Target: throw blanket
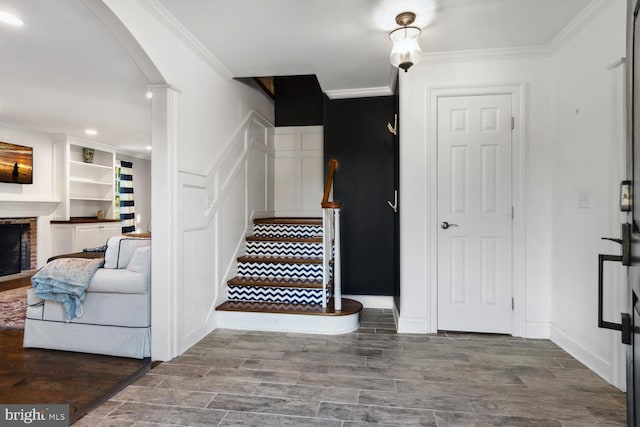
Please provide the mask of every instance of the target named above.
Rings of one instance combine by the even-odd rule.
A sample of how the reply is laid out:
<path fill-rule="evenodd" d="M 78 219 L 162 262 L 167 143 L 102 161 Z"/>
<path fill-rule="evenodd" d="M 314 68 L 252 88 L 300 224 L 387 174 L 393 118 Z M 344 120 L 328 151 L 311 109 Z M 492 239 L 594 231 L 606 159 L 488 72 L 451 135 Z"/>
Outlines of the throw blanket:
<path fill-rule="evenodd" d="M 69 321 L 82 315 L 83 310 L 82 305 L 86 295 L 86 291 L 95 273 L 103 264 L 104 259 L 59 258 L 47 264 L 32 277 L 32 286 L 34 287 L 36 296 L 42 299 L 59 301 L 63 304 L 65 321 Z"/>

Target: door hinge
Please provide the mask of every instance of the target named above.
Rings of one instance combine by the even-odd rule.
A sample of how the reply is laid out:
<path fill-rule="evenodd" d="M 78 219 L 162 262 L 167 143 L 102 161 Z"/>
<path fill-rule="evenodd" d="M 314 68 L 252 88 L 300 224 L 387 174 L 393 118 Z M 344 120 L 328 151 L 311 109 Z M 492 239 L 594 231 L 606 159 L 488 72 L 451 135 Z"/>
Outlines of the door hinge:
<path fill-rule="evenodd" d="M 513 312 L 514 309 L 514 305 L 515 305 L 513 296 L 511 300 L 511 306 Z"/>
<path fill-rule="evenodd" d="M 514 130 L 515 128 L 515 117 L 511 117 L 511 129 Z"/>

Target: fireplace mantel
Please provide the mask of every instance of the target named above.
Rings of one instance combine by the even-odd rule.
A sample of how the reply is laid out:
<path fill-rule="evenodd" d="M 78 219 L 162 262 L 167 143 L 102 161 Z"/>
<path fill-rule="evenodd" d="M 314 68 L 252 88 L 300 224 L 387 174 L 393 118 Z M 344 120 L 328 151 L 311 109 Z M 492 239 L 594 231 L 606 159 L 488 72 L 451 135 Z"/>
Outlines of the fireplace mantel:
<path fill-rule="evenodd" d="M 13 217 L 46 216 L 51 215 L 58 205 L 59 201 L 49 200 L 0 200 L 0 217 L 4 217 L 8 218 Z"/>

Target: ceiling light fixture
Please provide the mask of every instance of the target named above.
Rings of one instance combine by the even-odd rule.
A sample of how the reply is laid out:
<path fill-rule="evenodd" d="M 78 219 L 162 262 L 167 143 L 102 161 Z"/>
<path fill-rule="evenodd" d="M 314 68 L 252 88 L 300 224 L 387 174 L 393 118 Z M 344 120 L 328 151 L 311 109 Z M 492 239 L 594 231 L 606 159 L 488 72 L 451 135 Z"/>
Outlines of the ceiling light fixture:
<path fill-rule="evenodd" d="M 414 12 L 404 12 L 397 15 L 395 19 L 396 23 L 402 27 L 394 30 L 389 34 L 389 38 L 393 43 L 393 47 L 390 56 L 390 63 L 394 66 L 404 70 L 406 72 L 412 66 L 418 62 L 421 51 L 418 41 L 421 32 L 420 28 L 410 25 L 414 23 L 416 16 Z"/>
<path fill-rule="evenodd" d="M 24 21 L 16 16 L 8 12 L 2 11 L 0 11 L 0 22 L 6 23 L 6 24 L 14 26 L 22 26 L 24 25 Z"/>
<path fill-rule="evenodd" d="M 151 100 L 153 96 L 153 92 L 150 90 L 145 93 L 145 95 L 146 99 Z"/>
<path fill-rule="evenodd" d="M 94 129 L 86 129 L 85 132 L 85 134 L 93 136 L 97 135 L 99 133 Z"/>

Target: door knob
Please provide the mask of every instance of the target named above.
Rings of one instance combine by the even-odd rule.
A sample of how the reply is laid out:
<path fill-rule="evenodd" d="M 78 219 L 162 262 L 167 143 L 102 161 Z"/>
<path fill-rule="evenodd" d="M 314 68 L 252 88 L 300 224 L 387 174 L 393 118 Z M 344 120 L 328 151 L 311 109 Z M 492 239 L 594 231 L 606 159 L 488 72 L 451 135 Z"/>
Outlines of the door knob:
<path fill-rule="evenodd" d="M 448 221 L 443 221 L 441 225 L 441 228 L 446 230 L 447 229 L 451 227 L 458 227 L 458 225 L 456 224 L 446 222 Z"/>

